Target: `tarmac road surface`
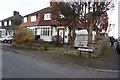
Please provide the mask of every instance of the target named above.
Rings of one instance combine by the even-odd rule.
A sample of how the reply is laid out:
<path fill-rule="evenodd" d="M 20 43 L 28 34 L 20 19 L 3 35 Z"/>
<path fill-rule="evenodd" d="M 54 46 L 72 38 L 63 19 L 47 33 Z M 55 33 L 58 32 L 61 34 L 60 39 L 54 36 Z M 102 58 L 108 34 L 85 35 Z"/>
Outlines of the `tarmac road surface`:
<path fill-rule="evenodd" d="M 82 68 L 78 66 L 71 65 L 59 63 L 50 61 L 44 60 L 37 58 L 29 56 L 24 55 L 22 54 L 18 54 L 11 52 L 3 50 L 2 51 L 2 77 L 5 78 L 116 78 L 118 77 L 118 73 L 116 72 L 102 72 L 94 70 L 83 68 Z"/>

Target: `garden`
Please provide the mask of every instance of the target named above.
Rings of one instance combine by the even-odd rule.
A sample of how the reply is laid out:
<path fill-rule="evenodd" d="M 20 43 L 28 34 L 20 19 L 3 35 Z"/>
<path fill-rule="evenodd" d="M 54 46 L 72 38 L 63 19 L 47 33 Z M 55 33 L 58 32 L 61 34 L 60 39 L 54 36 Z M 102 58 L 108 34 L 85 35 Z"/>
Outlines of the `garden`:
<path fill-rule="evenodd" d="M 64 55 L 73 56 L 80 56 L 80 50 L 79 52 L 77 48 L 73 48 L 70 46 L 68 45 L 70 44 L 64 44 L 64 45 L 60 43 L 61 41 L 61 40 L 60 36 L 58 41 L 57 36 L 53 36 L 52 38 L 52 42 L 46 42 L 41 39 L 40 38 L 39 34 L 38 36 L 33 35 L 32 31 L 31 33 L 27 28 L 23 28 L 19 27 L 21 28 L 16 29 L 14 37 L 14 43 L 13 41 L 12 46 L 23 48 L 35 50 L 42 51 L 50 51 L 56 54 L 56 53 L 61 54 L 64 56 Z M 103 53 L 104 55 L 104 49 L 105 51 L 106 47 L 109 43 L 109 39 L 107 37 L 106 39 L 97 41 L 97 43 L 91 44 L 88 45 L 89 49 L 93 49 L 95 51 L 91 53 L 91 58 L 99 58 Z M 87 52 L 81 51 L 81 56 L 85 57 L 89 57 L 89 52 Z M 62 51 L 62 52 L 60 51 L 61 49 Z"/>

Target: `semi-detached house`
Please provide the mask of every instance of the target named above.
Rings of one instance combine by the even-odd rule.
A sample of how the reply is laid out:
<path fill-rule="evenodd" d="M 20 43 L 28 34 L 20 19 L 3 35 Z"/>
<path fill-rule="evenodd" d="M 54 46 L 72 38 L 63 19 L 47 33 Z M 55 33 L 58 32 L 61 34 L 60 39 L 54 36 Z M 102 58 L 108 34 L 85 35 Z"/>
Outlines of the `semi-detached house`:
<path fill-rule="evenodd" d="M 22 17 L 19 13 L 18 11 L 13 11 L 13 16 L 6 18 L 0 21 L 0 37 L 4 37 L 9 35 L 12 36 L 13 36 L 14 31 L 13 31 L 12 27 L 15 26 L 20 26 L 22 22 Z"/>
<path fill-rule="evenodd" d="M 50 7 L 46 7 L 48 8 L 45 8 L 41 10 L 35 12 L 24 16 L 22 22 L 21 26 L 26 27 L 31 31 L 32 31 L 34 35 L 40 35 L 40 38 L 44 40 L 45 41 L 51 42 L 52 40 L 52 36 L 58 35 L 62 37 L 62 43 L 68 43 L 68 34 L 69 30 L 68 32 L 69 29 L 67 27 L 61 26 L 56 26 L 51 20 L 51 16 L 52 16 L 50 12 L 50 10 L 51 12 Z M 82 29 L 83 28 L 79 26 L 78 29 Z"/>

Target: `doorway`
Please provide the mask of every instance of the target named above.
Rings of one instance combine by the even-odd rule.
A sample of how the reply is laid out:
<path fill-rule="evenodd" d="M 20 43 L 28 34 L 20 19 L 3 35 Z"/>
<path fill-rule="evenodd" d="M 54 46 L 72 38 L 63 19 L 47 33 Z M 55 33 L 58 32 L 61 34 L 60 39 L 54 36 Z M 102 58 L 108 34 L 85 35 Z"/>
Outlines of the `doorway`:
<path fill-rule="evenodd" d="M 61 43 L 64 43 L 65 36 L 65 32 L 64 28 L 58 28 L 58 35 L 61 36 L 62 40 Z"/>

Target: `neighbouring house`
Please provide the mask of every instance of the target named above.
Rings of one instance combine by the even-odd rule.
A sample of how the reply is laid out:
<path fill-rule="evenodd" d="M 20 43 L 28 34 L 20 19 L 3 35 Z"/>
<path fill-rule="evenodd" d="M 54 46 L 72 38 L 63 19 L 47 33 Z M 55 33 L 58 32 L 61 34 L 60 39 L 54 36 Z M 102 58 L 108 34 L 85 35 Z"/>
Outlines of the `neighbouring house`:
<path fill-rule="evenodd" d="M 14 11 L 13 14 L 13 16 L 7 18 L 0 21 L 0 36 L 2 37 L 10 35 L 13 36 L 14 30 L 13 32 L 12 26 L 20 26 L 22 22 L 22 16 L 18 13 L 20 12 Z"/>
<path fill-rule="evenodd" d="M 68 35 L 69 29 L 67 27 L 61 26 L 56 26 L 51 20 L 51 15 L 50 10 L 51 12 L 50 7 L 46 7 L 48 8 L 45 8 L 41 10 L 35 12 L 24 16 L 22 22 L 21 27 L 24 26 L 22 27 L 26 27 L 31 31 L 32 31 L 34 35 L 40 35 L 40 39 L 44 39 L 42 40 L 50 42 L 52 41 L 52 37 L 56 35 L 58 35 L 62 37 L 62 43 L 68 43 Z M 83 28 L 79 26 L 78 29 L 82 29 Z"/>

